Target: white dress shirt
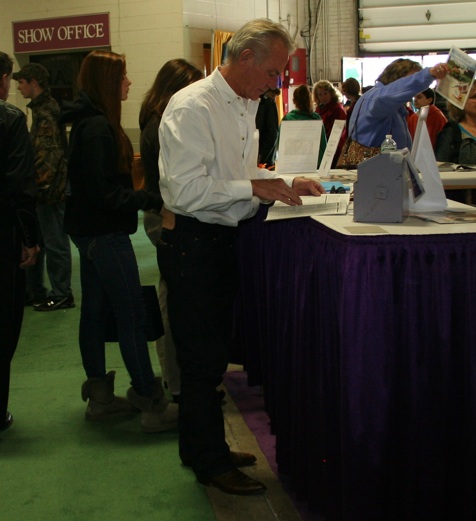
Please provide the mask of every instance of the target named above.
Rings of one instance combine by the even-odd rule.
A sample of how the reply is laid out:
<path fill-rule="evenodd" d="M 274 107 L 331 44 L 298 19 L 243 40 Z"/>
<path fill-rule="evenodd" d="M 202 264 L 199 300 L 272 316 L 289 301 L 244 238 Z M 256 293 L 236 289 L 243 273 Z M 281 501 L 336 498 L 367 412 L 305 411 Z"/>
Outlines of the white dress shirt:
<path fill-rule="evenodd" d="M 251 179 L 276 177 L 272 172 L 257 168 L 259 135 L 254 121 L 259 102 L 239 97 L 227 83 L 217 67 L 211 75 L 181 90 L 172 97 L 163 115 L 159 129 L 160 152 L 159 156 L 160 188 L 165 207 L 175 213 L 193 217 L 203 222 L 234 226 L 241 220 L 253 216 L 258 209 L 259 199 L 252 195 Z"/>

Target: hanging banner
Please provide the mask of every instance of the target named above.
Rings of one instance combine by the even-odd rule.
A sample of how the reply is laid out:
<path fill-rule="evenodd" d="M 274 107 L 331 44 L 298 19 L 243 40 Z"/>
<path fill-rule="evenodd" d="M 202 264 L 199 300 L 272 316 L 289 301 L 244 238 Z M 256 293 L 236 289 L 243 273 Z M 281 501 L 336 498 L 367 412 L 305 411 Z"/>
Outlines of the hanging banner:
<path fill-rule="evenodd" d="M 88 14 L 69 17 L 13 22 L 13 47 L 15 53 L 27 53 L 103 47 L 110 47 L 110 34 L 109 13 Z"/>

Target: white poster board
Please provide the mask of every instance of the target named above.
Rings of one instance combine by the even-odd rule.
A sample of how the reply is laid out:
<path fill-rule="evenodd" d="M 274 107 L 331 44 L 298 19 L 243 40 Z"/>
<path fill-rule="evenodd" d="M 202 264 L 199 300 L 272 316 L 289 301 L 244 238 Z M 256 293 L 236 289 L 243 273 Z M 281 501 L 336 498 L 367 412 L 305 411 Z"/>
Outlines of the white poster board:
<path fill-rule="evenodd" d="M 285 120 L 281 122 L 279 138 L 278 158 L 276 171 L 280 174 L 284 174 L 310 172 L 316 172 L 319 154 L 321 135 L 323 124 L 321 120 Z"/>

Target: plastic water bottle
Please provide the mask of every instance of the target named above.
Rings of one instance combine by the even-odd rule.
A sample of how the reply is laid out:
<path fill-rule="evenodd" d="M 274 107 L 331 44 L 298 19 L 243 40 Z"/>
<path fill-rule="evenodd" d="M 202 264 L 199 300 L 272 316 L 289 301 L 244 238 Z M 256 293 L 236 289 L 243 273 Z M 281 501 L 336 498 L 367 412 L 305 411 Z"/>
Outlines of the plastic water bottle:
<path fill-rule="evenodd" d="M 381 147 L 381 153 L 388 153 L 392 151 L 396 151 L 397 149 L 397 145 L 391 134 L 387 134 L 385 140 L 382 142 Z"/>

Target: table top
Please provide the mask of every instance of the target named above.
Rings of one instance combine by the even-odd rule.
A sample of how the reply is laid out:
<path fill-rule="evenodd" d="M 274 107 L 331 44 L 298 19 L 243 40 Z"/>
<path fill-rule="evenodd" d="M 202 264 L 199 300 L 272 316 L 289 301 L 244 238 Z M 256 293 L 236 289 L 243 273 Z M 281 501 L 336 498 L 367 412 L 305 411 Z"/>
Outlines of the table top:
<path fill-rule="evenodd" d="M 352 202 L 347 215 L 338 215 L 316 216 L 311 218 L 344 235 L 426 235 L 472 233 L 476 233 L 476 223 L 448 224 L 442 224 L 426 221 L 418 217 L 408 216 L 403 223 L 361 223 L 353 221 Z M 476 188 L 476 171 L 465 171 L 440 172 L 444 189 L 461 189 Z M 319 178 L 316 171 L 298 174 L 298 176 L 313 178 L 323 181 L 339 181 L 345 184 L 353 184 L 357 179 L 357 170 L 332 169 L 329 177 Z M 475 211 L 475 207 L 454 201 L 448 200 L 448 210 Z"/>
<path fill-rule="evenodd" d="M 331 215 L 310 217 L 313 219 L 336 231 L 345 235 L 430 235 L 449 234 L 476 233 L 476 223 L 448 224 L 441 224 L 434 222 L 425 221 L 419 218 L 411 216 L 407 217 L 405 221 L 401 223 L 371 223 L 353 222 L 352 207 L 350 207 L 349 212 L 345 215 Z M 475 211 L 475 207 L 448 200 L 448 210 Z"/>
<path fill-rule="evenodd" d="M 445 189 L 464 188 L 476 188 L 476 170 L 466 170 L 462 171 L 439 172 Z"/>

